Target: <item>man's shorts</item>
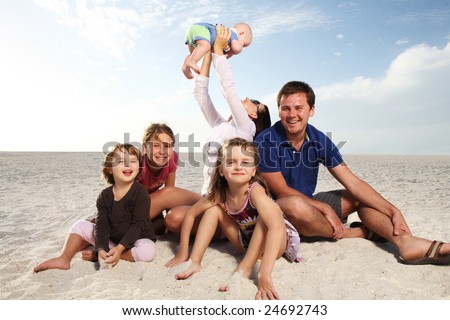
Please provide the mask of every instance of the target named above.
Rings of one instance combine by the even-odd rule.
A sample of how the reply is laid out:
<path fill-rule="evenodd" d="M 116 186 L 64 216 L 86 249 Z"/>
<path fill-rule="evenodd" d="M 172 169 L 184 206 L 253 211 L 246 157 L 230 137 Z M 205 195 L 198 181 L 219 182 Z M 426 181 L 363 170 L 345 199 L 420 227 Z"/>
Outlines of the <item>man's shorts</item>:
<path fill-rule="evenodd" d="M 337 215 L 343 223 L 347 223 L 347 218 L 342 217 L 342 205 L 341 201 L 342 195 L 342 190 L 331 190 L 333 191 L 321 192 L 320 192 L 314 195 L 312 199 L 326 203 L 331 206 L 336 213 Z"/>

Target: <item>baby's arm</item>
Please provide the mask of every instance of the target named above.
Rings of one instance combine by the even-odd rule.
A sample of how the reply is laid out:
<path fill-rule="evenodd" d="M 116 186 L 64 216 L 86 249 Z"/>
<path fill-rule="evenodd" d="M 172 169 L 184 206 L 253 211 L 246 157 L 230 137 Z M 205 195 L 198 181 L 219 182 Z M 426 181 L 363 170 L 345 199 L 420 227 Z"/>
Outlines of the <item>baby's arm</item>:
<path fill-rule="evenodd" d="M 230 49 L 226 54 L 226 58 L 228 59 L 235 55 L 236 55 L 242 52 L 243 48 L 243 45 L 237 40 L 235 39 L 231 41 Z"/>
<path fill-rule="evenodd" d="M 184 218 L 182 224 L 180 235 L 180 245 L 175 257 L 165 264 L 166 267 L 172 267 L 177 265 L 187 260 L 189 256 L 189 243 L 190 237 L 196 218 L 205 211 L 214 205 L 204 197 L 203 197 L 189 209 Z"/>

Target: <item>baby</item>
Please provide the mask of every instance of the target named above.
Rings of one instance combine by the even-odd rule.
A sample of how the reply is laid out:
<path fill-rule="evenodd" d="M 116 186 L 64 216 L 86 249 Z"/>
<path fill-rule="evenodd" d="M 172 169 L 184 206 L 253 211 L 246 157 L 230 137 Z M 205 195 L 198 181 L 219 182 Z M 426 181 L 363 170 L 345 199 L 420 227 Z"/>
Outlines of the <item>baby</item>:
<path fill-rule="evenodd" d="M 186 32 L 185 43 L 188 47 L 189 51 L 189 55 L 185 59 L 182 70 L 187 79 L 192 79 L 193 77 L 191 69 L 195 71 L 198 75 L 200 72 L 197 63 L 212 47 L 216 38 L 216 26 L 209 23 L 197 23 L 190 26 Z M 238 23 L 232 28 L 230 28 L 231 34 L 229 42 L 229 47 L 225 49 L 226 57 L 229 58 L 240 53 L 244 47 L 246 47 L 250 45 L 252 41 L 252 31 L 249 25 L 245 23 Z"/>

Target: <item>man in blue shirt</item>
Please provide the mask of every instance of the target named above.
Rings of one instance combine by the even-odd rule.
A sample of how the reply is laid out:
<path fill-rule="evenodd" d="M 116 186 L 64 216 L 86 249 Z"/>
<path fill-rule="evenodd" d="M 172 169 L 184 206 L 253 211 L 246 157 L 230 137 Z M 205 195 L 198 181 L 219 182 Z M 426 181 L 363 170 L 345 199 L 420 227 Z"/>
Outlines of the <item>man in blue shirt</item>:
<path fill-rule="evenodd" d="M 337 240 L 343 238 L 365 238 L 375 241 L 391 241 L 399 250 L 399 261 L 406 264 L 443 264 L 450 265 L 450 244 L 420 238 L 413 236 L 400 210 L 390 203 L 364 181 L 359 178 L 348 168 L 335 144 L 323 133 L 307 123 L 314 114 L 315 108 L 315 93 L 308 84 L 298 81 L 291 81 L 284 85 L 278 94 L 277 101 L 280 120 L 271 127 L 260 133 L 255 140 L 258 145 L 260 160 L 259 168 L 278 203 L 290 222 L 295 226 L 302 236 L 333 238 Z M 318 177 L 319 164 L 324 165 L 335 178 L 343 185 L 344 189 L 321 193 L 314 195 Z M 344 226 L 348 216 L 356 210 L 363 223 L 350 228 Z"/>

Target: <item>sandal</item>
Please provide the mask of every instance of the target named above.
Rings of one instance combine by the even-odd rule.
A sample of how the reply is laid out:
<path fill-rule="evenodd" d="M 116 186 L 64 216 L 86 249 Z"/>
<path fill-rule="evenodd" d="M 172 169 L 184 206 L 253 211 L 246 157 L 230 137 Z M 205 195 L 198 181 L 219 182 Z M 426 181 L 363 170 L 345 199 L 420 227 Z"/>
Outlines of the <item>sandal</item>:
<path fill-rule="evenodd" d="M 423 258 L 416 259 L 410 260 L 403 259 L 402 257 L 399 257 L 399 262 L 409 265 L 425 265 L 429 264 L 436 265 L 450 265 L 450 255 L 439 255 L 439 252 L 444 242 L 434 240 L 431 244 L 427 252 Z"/>
<path fill-rule="evenodd" d="M 360 227 L 365 230 L 366 235 L 365 239 L 367 239 L 367 240 L 379 243 L 384 243 L 388 242 L 388 240 L 381 236 L 377 234 L 363 225 L 363 223 L 359 221 L 355 221 L 350 224 L 350 228 L 355 228 Z"/>

